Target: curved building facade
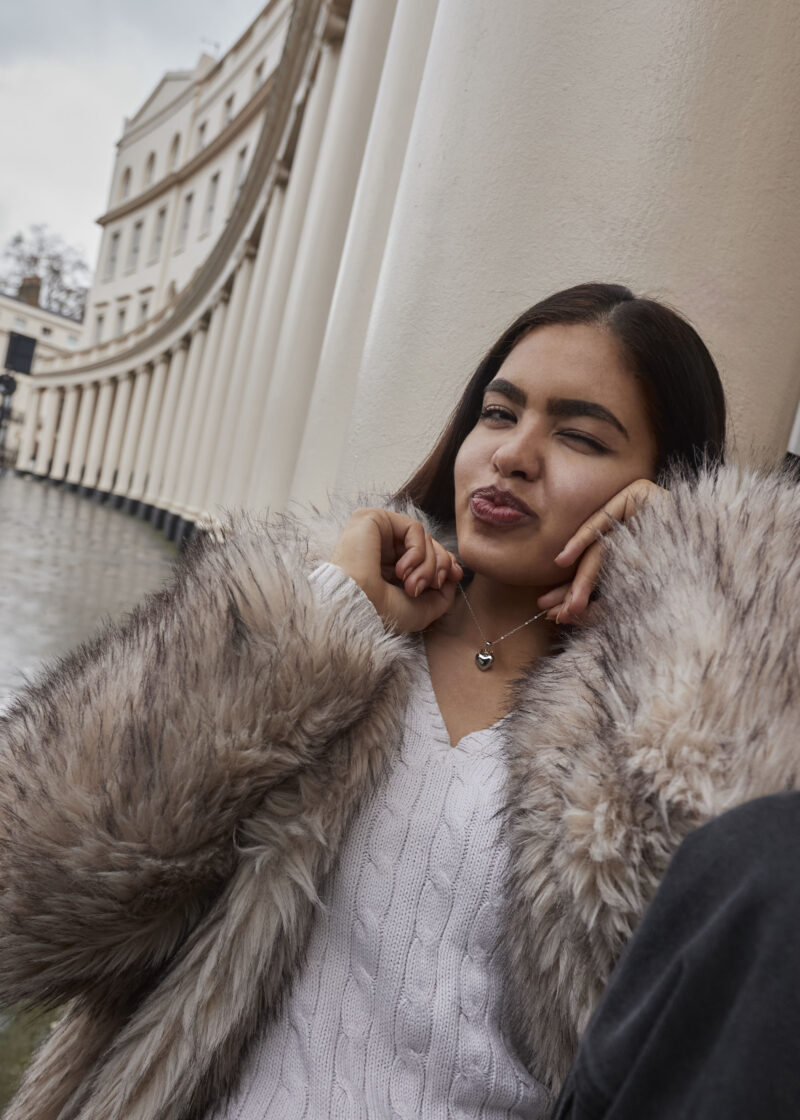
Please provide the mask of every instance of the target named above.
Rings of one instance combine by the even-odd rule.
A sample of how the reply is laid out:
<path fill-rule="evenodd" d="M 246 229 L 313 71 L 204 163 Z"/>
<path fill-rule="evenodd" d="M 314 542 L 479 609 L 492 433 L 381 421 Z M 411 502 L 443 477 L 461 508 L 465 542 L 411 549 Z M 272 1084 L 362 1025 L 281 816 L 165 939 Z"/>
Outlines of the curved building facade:
<path fill-rule="evenodd" d="M 751 13 L 715 0 L 694 0 L 678 9 L 607 1 L 591 7 L 511 0 L 499 7 L 475 0 L 272 0 L 219 63 L 203 57 L 193 73 L 169 73 L 124 130 L 118 148 L 98 265 L 79 351 L 36 367 L 16 468 L 71 485 L 149 516 L 175 538 L 214 522 L 222 507 L 284 507 L 291 499 L 325 502 L 328 491 L 396 487 L 426 451 L 485 347 L 520 310 L 551 290 L 586 279 L 614 279 L 679 306 L 695 322 L 719 361 L 731 402 L 732 439 L 740 455 L 775 461 L 786 449 L 800 395 L 799 224 L 795 201 L 800 138 L 794 107 L 800 94 L 800 12 L 780 2 Z"/>

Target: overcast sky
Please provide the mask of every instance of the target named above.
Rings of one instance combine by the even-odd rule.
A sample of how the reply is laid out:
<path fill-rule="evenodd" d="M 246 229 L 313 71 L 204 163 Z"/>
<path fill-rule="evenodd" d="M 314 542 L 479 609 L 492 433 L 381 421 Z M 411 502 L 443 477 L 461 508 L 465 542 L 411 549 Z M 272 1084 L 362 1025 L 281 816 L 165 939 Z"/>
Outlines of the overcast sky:
<path fill-rule="evenodd" d="M 33 223 L 44 223 L 85 254 L 93 270 L 101 231 L 94 221 L 105 209 L 115 147 L 124 117 L 132 117 L 167 69 L 192 69 L 202 51 L 215 55 L 228 49 L 262 9 L 264 0 L 61 0 L 0 0 L 0 248 L 17 230 L 25 230 Z"/>

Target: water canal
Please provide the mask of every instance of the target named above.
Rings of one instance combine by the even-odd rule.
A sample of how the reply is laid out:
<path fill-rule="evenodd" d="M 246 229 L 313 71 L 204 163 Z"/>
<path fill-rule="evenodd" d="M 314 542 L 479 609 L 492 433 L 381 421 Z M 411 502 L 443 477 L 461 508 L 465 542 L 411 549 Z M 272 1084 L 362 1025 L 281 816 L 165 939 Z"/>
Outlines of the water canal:
<path fill-rule="evenodd" d="M 169 576 L 177 550 L 148 524 L 107 506 L 77 496 L 67 488 L 0 472 L 0 711 L 26 680 L 35 677 L 42 664 L 90 636 L 106 617 L 118 617 L 149 591 L 157 590 Z M 14 1014 L 0 1010 L 0 1113 L 10 1097 L 33 1047 L 42 1038 L 54 1016 L 34 1011 Z"/>

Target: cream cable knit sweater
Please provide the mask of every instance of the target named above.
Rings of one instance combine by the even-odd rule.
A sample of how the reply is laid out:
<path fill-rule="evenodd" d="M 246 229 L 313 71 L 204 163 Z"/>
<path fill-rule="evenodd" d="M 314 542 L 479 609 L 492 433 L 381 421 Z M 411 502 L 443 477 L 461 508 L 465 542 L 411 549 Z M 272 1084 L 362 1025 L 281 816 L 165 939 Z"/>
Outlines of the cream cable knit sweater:
<path fill-rule="evenodd" d="M 538 1118 L 545 1115 L 546 1093 L 522 1065 L 504 1035 L 501 898 L 507 855 L 500 818 L 505 772 L 501 748 L 501 724 L 468 735 L 452 748 L 437 704 L 423 654 L 417 669 L 400 755 L 356 817 L 335 870 L 326 885 L 304 965 L 280 1013 L 255 1046 L 231 1101 L 214 1112 L 214 1120 L 314 1120 L 397 1117 L 430 1120 L 441 1117 Z M 338 568 L 325 563 L 311 576 L 319 597 L 333 598 L 351 583 Z"/>

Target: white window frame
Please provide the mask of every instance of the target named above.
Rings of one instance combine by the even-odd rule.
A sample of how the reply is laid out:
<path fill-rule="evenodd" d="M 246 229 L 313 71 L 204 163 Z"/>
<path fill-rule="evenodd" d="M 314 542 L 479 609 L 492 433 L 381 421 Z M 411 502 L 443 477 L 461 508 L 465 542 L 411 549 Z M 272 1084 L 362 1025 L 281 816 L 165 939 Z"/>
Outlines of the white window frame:
<path fill-rule="evenodd" d="M 151 248 L 150 259 L 149 263 L 154 264 L 160 259 L 166 227 L 167 207 L 163 206 L 157 211 L 154 224 Z"/>
<path fill-rule="evenodd" d="M 201 236 L 205 236 L 210 232 L 213 223 L 214 211 L 219 190 L 220 172 L 218 171 L 209 179 L 206 196 L 206 204 L 204 210 Z"/>
<path fill-rule="evenodd" d="M 144 224 L 144 219 L 139 219 L 132 227 L 127 266 L 127 271 L 131 272 L 136 270 L 138 263 L 141 246 Z"/>
<path fill-rule="evenodd" d="M 193 191 L 183 195 L 181 221 L 176 249 L 176 252 L 180 252 L 185 249 L 188 239 L 188 235 L 191 222 L 191 215 L 194 197 Z"/>
<path fill-rule="evenodd" d="M 117 230 L 110 235 L 108 255 L 104 280 L 107 282 L 113 280 L 116 270 L 119 252 L 119 246 L 121 238 L 121 231 Z"/>

